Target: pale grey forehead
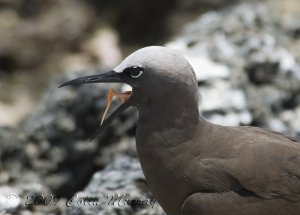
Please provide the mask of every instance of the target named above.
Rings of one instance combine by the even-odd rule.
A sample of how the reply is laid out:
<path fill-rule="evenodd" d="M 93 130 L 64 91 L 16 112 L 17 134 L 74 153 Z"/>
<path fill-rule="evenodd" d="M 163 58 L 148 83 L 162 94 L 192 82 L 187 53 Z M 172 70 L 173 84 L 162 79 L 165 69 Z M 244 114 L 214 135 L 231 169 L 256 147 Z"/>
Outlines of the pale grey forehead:
<path fill-rule="evenodd" d="M 174 65 L 174 62 L 168 62 L 167 60 L 167 56 L 171 54 L 172 55 L 178 55 L 175 51 L 168 49 L 164 47 L 156 46 L 149 46 L 151 47 L 146 47 L 138 50 L 133 53 L 126 58 L 124 60 L 120 65 L 115 68 L 114 67 L 114 71 L 120 73 L 126 68 L 134 66 L 144 67 L 147 66 L 159 66 L 164 67 L 163 63 L 164 64 Z M 166 61 L 162 61 L 163 58 Z"/>

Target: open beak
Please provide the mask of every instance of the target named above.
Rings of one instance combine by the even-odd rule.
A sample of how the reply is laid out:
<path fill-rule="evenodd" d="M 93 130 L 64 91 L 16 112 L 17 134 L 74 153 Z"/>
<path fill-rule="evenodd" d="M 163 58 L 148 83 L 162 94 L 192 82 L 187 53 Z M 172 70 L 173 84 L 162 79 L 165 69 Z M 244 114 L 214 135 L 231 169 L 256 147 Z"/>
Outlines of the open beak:
<path fill-rule="evenodd" d="M 91 140 L 93 139 L 106 127 L 121 113 L 126 110 L 126 109 L 132 105 L 132 101 L 131 94 L 132 96 L 132 91 L 127 91 L 123 93 L 117 91 L 113 89 L 110 89 L 108 93 L 107 100 L 107 104 L 106 108 L 102 117 L 100 126 L 96 131 L 92 137 Z M 119 74 L 113 71 L 111 71 L 106 73 L 93 75 L 79 78 L 66 82 L 59 86 L 59 88 L 67 86 L 78 85 L 89 83 L 121 83 L 125 82 L 121 79 Z M 123 103 L 105 120 L 105 117 L 111 105 L 114 96 L 121 99 Z"/>

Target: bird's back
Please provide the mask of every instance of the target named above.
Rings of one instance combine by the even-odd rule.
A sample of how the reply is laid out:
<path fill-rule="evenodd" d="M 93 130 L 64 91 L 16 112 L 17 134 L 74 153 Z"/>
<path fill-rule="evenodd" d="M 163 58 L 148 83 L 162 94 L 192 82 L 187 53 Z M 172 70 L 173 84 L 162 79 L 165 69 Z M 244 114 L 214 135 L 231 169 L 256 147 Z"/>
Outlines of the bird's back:
<path fill-rule="evenodd" d="M 240 146 L 240 150 L 237 154 L 238 156 L 237 163 L 228 167 L 233 174 L 246 189 L 250 190 L 259 196 L 266 199 L 277 198 L 282 198 L 289 201 L 300 201 L 300 142 L 293 138 L 284 135 L 259 128 L 251 127 L 232 127 L 232 132 L 237 136 L 235 141 L 233 138 L 232 142 L 239 142 Z"/>
<path fill-rule="evenodd" d="M 300 142 L 294 138 L 274 132 L 259 128 L 246 126 L 238 127 L 226 127 L 208 123 L 206 130 L 207 136 L 200 135 L 197 142 L 194 146 L 200 148 L 199 155 L 194 157 L 198 161 L 199 171 L 203 171 L 203 164 L 209 167 L 207 174 L 199 174 L 202 178 L 197 179 L 206 185 L 209 192 L 199 190 L 185 200 L 184 208 L 185 214 L 198 214 L 194 211 L 201 211 L 205 214 L 223 214 L 276 214 L 280 215 L 291 214 L 300 214 Z M 218 181 L 219 190 L 214 191 L 216 184 L 214 181 Z M 203 176 L 209 176 L 211 175 L 215 178 L 207 177 L 206 182 Z M 222 192 L 222 184 L 224 189 Z"/>

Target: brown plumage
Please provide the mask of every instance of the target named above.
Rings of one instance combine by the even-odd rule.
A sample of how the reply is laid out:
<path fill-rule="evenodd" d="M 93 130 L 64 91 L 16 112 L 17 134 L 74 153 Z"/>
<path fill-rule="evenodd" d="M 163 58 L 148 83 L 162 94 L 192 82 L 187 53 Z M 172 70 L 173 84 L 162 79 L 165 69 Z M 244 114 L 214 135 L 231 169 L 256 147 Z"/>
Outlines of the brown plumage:
<path fill-rule="evenodd" d="M 147 181 L 151 190 L 166 213 L 170 215 L 251 215 L 255 214 L 264 215 L 300 215 L 300 145 L 299 141 L 281 134 L 254 127 L 229 127 L 212 124 L 204 119 L 200 114 L 198 108 L 197 82 L 192 67 L 181 55 L 174 51 L 161 47 L 148 47 L 137 51 L 128 57 L 110 73 L 91 76 L 77 79 L 66 83 L 61 86 L 77 84 L 99 82 L 125 82 L 133 87 L 132 96 L 115 111 L 103 124 L 98 131 L 104 128 L 120 112 L 132 105 L 137 107 L 139 114 L 136 135 L 138 155 Z"/>

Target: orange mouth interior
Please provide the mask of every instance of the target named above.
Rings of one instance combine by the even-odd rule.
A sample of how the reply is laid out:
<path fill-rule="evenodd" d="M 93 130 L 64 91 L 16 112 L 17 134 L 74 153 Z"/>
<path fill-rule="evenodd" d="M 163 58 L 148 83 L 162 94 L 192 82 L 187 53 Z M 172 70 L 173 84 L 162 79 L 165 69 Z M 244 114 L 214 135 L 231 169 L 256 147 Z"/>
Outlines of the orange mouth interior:
<path fill-rule="evenodd" d="M 110 107 L 113 100 L 114 95 L 115 96 L 120 99 L 121 99 L 122 103 L 126 102 L 132 94 L 132 91 L 127 91 L 122 93 L 117 91 L 116 90 L 111 88 L 112 89 L 109 89 L 107 97 L 107 104 L 103 115 L 101 121 L 101 125 L 102 125 L 105 119 L 107 113 Z"/>

